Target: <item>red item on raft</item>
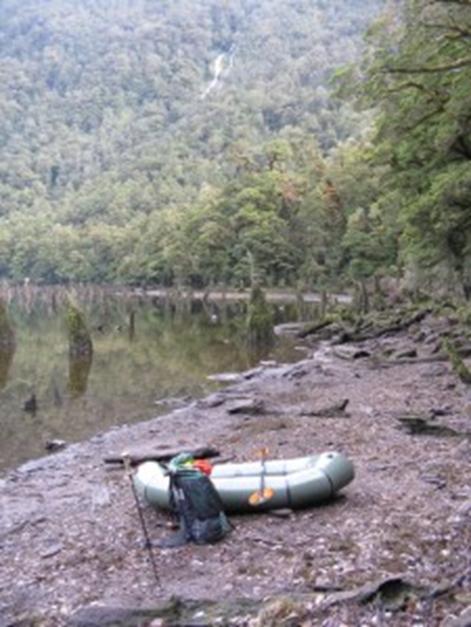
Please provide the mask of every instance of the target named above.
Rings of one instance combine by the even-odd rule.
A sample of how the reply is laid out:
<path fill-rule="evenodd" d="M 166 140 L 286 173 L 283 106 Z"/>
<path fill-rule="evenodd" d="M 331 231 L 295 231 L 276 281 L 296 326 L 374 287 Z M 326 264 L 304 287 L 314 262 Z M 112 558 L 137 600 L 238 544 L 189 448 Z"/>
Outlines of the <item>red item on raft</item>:
<path fill-rule="evenodd" d="M 213 467 L 207 460 L 201 459 L 199 460 L 195 460 L 193 464 L 193 467 L 208 476 L 211 474 Z"/>

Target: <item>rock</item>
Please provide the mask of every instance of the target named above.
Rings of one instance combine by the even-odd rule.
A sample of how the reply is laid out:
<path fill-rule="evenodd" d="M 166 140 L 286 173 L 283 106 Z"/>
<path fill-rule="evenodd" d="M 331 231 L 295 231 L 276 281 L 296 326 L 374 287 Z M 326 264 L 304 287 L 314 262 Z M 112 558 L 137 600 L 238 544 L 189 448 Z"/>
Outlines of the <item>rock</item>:
<path fill-rule="evenodd" d="M 35 414 L 37 411 L 37 399 L 35 394 L 34 393 L 24 402 L 23 409 L 24 411 L 30 413 Z"/>
<path fill-rule="evenodd" d="M 420 343 L 425 342 L 428 336 L 425 330 L 420 330 L 414 335 L 413 340 L 418 343 Z"/>
<path fill-rule="evenodd" d="M 371 352 L 363 349 L 359 349 L 353 346 L 344 346 L 336 348 L 332 353 L 337 357 L 348 360 L 353 360 L 370 357 L 371 356 Z"/>
<path fill-rule="evenodd" d="M 435 377 L 444 376 L 448 374 L 448 368 L 443 364 L 434 364 L 422 373 L 421 376 L 425 378 L 431 377 Z"/>
<path fill-rule="evenodd" d="M 471 627 L 471 607 L 467 607 L 458 617 L 450 617 L 443 623 L 443 627 Z"/>
<path fill-rule="evenodd" d="M 156 400 L 154 403 L 156 406 L 173 407 L 179 408 L 188 405 L 192 400 L 192 396 L 187 396 L 183 397 L 170 397 Z"/>
<path fill-rule="evenodd" d="M 35 459 L 27 462 L 21 465 L 15 472 L 20 475 L 30 475 L 44 471 L 57 466 L 55 458 L 51 457 L 49 458 L 45 457 L 43 458 Z"/>
<path fill-rule="evenodd" d="M 404 428 L 412 435 L 425 435 L 441 437 L 456 437 L 465 434 L 459 432 L 452 428 L 447 426 L 434 423 L 431 423 L 427 417 L 415 416 L 403 416 L 396 419 L 400 422 L 400 426 Z"/>
<path fill-rule="evenodd" d="M 55 452 L 64 449 L 67 445 L 66 441 L 59 439 L 50 439 L 52 440 L 47 440 L 45 443 L 45 449 L 50 452 Z"/>
<path fill-rule="evenodd" d="M 253 368 L 242 373 L 243 377 L 245 380 L 249 380 L 253 378 L 261 375 L 264 374 L 265 368 L 258 366 L 260 367 Z"/>
<path fill-rule="evenodd" d="M 201 400 L 197 403 L 199 407 L 208 408 L 214 408 L 219 406 L 225 403 L 227 399 L 227 395 L 223 393 L 218 392 L 211 395 Z"/>
<path fill-rule="evenodd" d="M 272 517 L 286 519 L 290 518 L 294 511 L 288 508 L 281 508 L 283 509 L 279 509 L 268 511 L 268 515 Z"/>
<path fill-rule="evenodd" d="M 414 359 L 418 357 L 417 349 L 413 348 L 412 349 L 402 350 L 404 351 L 399 351 L 394 354 L 394 359 Z"/>
<path fill-rule="evenodd" d="M 264 413 L 265 409 L 265 405 L 263 399 L 241 399 L 237 401 L 232 401 L 227 408 L 227 412 L 230 414 L 245 414 L 256 415 Z"/>
<path fill-rule="evenodd" d="M 291 380 L 303 378 L 309 374 L 312 368 L 312 360 L 304 360 L 294 364 L 296 365 L 286 367 L 281 373 L 281 377 Z"/>
<path fill-rule="evenodd" d="M 238 383 L 244 381 L 244 376 L 240 373 L 226 372 L 228 373 L 219 373 L 212 375 L 208 375 L 207 378 L 208 380 L 223 383 Z"/>
<path fill-rule="evenodd" d="M 306 328 L 307 322 L 298 322 L 296 323 L 287 323 L 276 325 L 274 328 L 274 332 L 276 336 L 298 336 L 300 332 L 301 332 Z"/>
<path fill-rule="evenodd" d="M 61 552 L 63 548 L 62 544 L 58 542 L 54 542 L 45 550 L 40 554 L 41 558 L 45 559 L 50 558 L 56 555 Z"/>
<path fill-rule="evenodd" d="M 346 409 L 349 403 L 349 399 L 344 399 L 336 404 L 316 410 L 312 410 L 304 409 L 300 411 L 300 416 L 308 416 L 315 417 L 332 418 L 340 417 L 347 418 L 351 416 L 347 413 L 346 414 Z"/>
<path fill-rule="evenodd" d="M 453 410 L 451 406 L 449 405 L 448 405 L 444 407 L 435 407 L 430 410 L 431 417 L 433 418 L 438 417 L 442 417 L 447 416 L 451 414 Z"/>
<path fill-rule="evenodd" d="M 437 489 L 442 489 L 446 487 L 447 486 L 447 482 L 445 478 L 439 476 L 429 475 L 421 475 L 420 478 L 425 482 L 432 485 L 436 486 Z"/>
<path fill-rule="evenodd" d="M 353 358 L 354 360 L 358 359 L 371 357 L 371 352 L 363 349 L 357 351 L 353 354 Z"/>

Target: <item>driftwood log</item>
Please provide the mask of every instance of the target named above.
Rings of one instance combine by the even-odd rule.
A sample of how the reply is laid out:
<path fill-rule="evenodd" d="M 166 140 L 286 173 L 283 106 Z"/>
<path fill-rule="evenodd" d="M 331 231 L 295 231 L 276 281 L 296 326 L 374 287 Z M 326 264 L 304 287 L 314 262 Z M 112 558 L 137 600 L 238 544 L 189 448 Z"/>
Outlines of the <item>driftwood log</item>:
<path fill-rule="evenodd" d="M 397 419 L 399 422 L 401 427 L 407 430 L 412 435 L 428 435 L 440 437 L 448 437 L 469 436 L 469 433 L 461 432 L 445 425 L 433 422 L 428 417 L 420 416 L 402 416 Z"/>
<path fill-rule="evenodd" d="M 187 453 L 196 458 L 203 459 L 215 458 L 220 456 L 220 452 L 215 448 L 208 446 L 194 448 L 184 447 L 151 451 L 127 451 L 126 454 L 129 458 L 132 466 L 148 461 L 168 462 L 174 457 L 181 453 Z M 104 457 L 105 464 L 123 464 L 123 453 L 119 454 L 114 454 Z"/>

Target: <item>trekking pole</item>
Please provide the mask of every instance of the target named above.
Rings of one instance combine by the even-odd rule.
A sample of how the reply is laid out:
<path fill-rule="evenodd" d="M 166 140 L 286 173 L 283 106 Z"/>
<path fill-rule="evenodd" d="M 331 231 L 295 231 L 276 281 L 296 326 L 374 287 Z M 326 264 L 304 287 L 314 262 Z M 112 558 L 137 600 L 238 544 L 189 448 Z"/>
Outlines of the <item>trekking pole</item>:
<path fill-rule="evenodd" d="M 150 561 L 152 566 L 154 577 L 158 586 L 161 588 L 161 582 L 158 573 L 153 552 L 152 551 L 152 545 L 138 497 L 134 483 L 131 467 L 131 459 L 129 453 L 123 453 L 122 456 L 125 471 L 130 481 L 133 494 L 145 542 L 145 548 L 147 549 Z"/>

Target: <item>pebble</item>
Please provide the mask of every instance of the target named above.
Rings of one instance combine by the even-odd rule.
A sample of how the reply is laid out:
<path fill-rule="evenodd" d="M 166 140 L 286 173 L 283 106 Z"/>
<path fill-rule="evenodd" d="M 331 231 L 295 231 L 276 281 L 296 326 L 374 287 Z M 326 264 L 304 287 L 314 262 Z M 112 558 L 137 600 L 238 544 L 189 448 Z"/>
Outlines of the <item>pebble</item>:
<path fill-rule="evenodd" d="M 292 509 L 287 508 L 284 508 L 280 509 L 272 510 L 267 514 L 271 517 L 286 519 L 292 517 L 290 516 L 294 513 Z"/>
<path fill-rule="evenodd" d="M 50 558 L 56 555 L 62 551 L 63 547 L 64 546 L 60 543 L 55 543 L 50 546 L 44 551 L 40 554 L 41 558 L 45 559 Z"/>

